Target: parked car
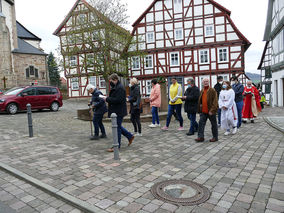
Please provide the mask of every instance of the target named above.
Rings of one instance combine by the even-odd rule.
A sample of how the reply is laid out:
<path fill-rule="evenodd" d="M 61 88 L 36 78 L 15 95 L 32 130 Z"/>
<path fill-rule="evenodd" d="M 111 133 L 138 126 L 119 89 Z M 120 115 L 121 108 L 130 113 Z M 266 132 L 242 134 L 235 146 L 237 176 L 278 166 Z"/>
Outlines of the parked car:
<path fill-rule="evenodd" d="M 0 89 L 0 95 L 4 94 L 3 93 L 3 90 Z"/>
<path fill-rule="evenodd" d="M 60 91 L 57 87 L 45 86 L 28 86 L 26 87 L 16 87 L 9 90 L 4 93 L 0 98 L 0 111 L 5 111 L 11 114 L 15 114 L 19 111 L 27 109 L 26 104 L 31 104 L 32 109 L 49 109 L 52 111 L 58 111 L 63 104 L 62 99 L 62 95 Z"/>

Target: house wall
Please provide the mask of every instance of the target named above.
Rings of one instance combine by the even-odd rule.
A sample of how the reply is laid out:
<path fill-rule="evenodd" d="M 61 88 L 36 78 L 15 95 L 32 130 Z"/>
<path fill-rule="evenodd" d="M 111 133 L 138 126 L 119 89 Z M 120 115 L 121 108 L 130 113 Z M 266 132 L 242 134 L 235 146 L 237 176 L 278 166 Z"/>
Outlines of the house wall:
<path fill-rule="evenodd" d="M 272 92 L 273 102 L 273 106 L 284 107 L 284 69 L 281 70 L 276 72 L 275 71 L 272 75 Z"/>
<path fill-rule="evenodd" d="M 162 76 L 166 78 L 173 76 L 180 76 L 184 78 L 193 77 L 196 79 L 196 84 L 200 87 L 203 78 L 208 77 L 211 82 L 211 86 L 215 86 L 217 75 L 222 75 L 227 76 L 228 80 L 233 75 L 244 72 L 244 42 L 237 31 L 228 14 L 206 0 L 182 0 L 178 1 L 174 0 L 168 0 L 166 1 L 157 1 L 148 13 L 134 27 L 133 35 L 139 43 L 138 48 L 144 51 L 146 56 L 139 58 L 139 66 L 131 67 L 129 71 L 131 76 L 140 79 L 151 79 Z M 220 56 L 221 49 L 226 51 L 226 60 L 222 60 Z M 152 58 L 153 66 L 150 67 L 145 64 L 148 57 Z M 176 53 L 179 61 L 175 64 L 172 63 L 172 56 Z M 207 53 L 208 61 L 202 63 L 202 56 L 205 51 Z M 133 46 L 128 51 L 134 51 L 137 47 Z M 149 35 L 152 35 L 153 39 L 149 39 Z M 208 28 L 212 29 L 210 35 Z M 146 90 L 142 89 L 144 96 Z M 176 32 L 181 34 L 180 38 Z M 181 2 L 179 4 L 174 2 Z"/>
<path fill-rule="evenodd" d="M 39 85 L 47 85 L 48 83 L 48 75 L 46 69 L 46 56 L 39 55 L 19 54 L 15 54 L 14 52 L 15 64 L 15 80 L 14 85 L 17 86 L 23 86 L 30 85 L 36 81 L 37 81 Z M 26 69 L 30 66 L 34 66 L 37 70 L 38 68 L 38 74 L 39 74 L 38 78 L 34 77 L 31 77 L 27 78 L 26 75 Z"/>

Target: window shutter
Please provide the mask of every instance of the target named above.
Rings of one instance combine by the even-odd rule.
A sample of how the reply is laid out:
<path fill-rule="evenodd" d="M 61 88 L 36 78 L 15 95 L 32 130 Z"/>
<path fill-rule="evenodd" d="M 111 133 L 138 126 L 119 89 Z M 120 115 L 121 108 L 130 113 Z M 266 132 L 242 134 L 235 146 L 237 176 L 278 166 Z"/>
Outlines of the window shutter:
<path fill-rule="evenodd" d="M 38 78 L 39 77 L 38 73 L 38 69 L 35 69 L 35 77 Z"/>
<path fill-rule="evenodd" d="M 27 68 L 26 71 L 26 78 L 29 78 L 30 74 L 29 76 L 29 68 Z"/>

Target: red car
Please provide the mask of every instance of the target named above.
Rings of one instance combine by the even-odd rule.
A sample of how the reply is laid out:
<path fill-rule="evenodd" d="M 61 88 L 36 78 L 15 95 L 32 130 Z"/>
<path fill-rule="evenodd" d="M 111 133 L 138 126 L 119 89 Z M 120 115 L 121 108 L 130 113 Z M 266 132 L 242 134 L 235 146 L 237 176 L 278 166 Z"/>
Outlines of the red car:
<path fill-rule="evenodd" d="M 57 87 L 43 86 L 28 86 L 26 87 L 17 87 L 7 91 L 2 95 L 0 97 L 0 111 L 5 111 L 11 114 L 16 114 L 18 111 L 27 109 L 26 105 L 31 104 L 32 109 L 44 109 L 48 108 L 52 111 L 58 111 L 59 107 L 63 105 L 62 99 L 62 95 L 60 91 Z"/>

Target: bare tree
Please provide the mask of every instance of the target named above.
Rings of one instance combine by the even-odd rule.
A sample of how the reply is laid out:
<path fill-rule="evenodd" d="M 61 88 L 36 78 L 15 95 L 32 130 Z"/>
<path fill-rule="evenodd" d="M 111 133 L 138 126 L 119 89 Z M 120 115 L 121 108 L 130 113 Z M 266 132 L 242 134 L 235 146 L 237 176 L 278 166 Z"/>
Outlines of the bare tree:
<path fill-rule="evenodd" d="M 91 0 L 90 3 L 94 8 L 95 8 L 101 13 L 108 18 L 113 22 L 123 27 L 127 24 L 128 24 L 128 19 L 129 17 L 127 13 L 127 4 L 125 4 L 121 3 L 121 0 Z"/>

